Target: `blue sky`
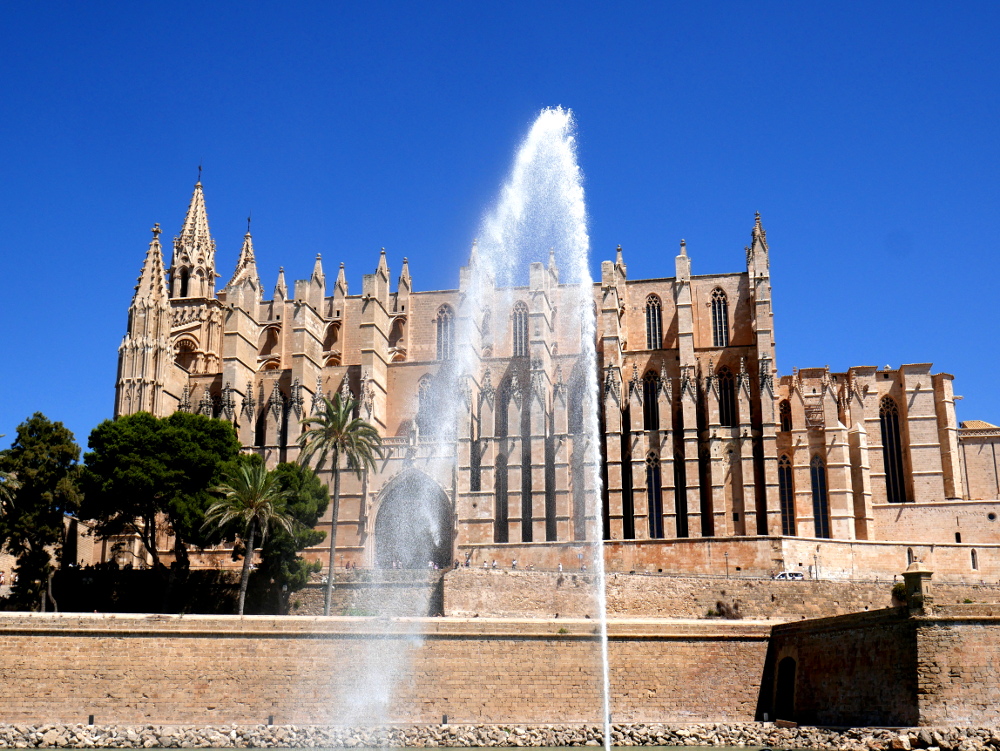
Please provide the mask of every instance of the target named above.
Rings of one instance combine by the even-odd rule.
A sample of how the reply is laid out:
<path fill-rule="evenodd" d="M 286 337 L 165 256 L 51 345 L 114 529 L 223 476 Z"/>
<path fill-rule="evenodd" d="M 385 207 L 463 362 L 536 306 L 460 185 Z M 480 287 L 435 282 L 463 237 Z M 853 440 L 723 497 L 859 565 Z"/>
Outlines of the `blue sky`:
<path fill-rule="evenodd" d="M 4 328 L 0 432 L 11 437 L 17 424 L 37 409 L 68 424 L 83 445 L 92 426 L 111 415 L 118 345 L 153 221 L 171 238 L 179 229 L 200 163 L 220 274 L 231 274 L 249 211 L 264 284 L 271 289 L 280 264 L 291 279 L 307 276 L 318 251 L 330 272 L 344 260 L 353 292 L 385 246 L 394 276 L 407 255 L 417 289 L 453 288 L 480 218 L 503 178 L 514 150 L 539 108 L 562 104 L 576 112 L 590 214 L 594 268 L 621 243 L 632 278 L 671 275 L 679 238 L 686 238 L 696 274 L 740 270 L 755 210 L 761 211 L 771 247 L 779 368 L 929 362 L 956 377 L 960 419 L 1000 420 L 995 348 L 1000 108 L 1000 6 L 993 4 L 865 3 L 549 3 L 492 3 L 31 3 L 7 2 L 0 11 L 0 266 Z"/>

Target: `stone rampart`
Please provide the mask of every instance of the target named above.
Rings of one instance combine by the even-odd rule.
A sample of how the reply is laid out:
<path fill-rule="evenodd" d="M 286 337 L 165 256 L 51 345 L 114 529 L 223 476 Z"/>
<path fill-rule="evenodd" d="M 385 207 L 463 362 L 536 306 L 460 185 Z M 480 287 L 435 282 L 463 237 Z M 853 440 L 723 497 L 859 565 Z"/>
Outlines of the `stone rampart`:
<path fill-rule="evenodd" d="M 892 578 L 880 581 L 779 581 L 758 578 L 692 577 L 660 575 L 612 573 L 607 575 L 607 606 L 612 617 L 665 618 L 703 618 L 721 602 L 731 606 L 736 605 L 743 618 L 789 620 L 820 618 L 881 609 L 890 606 Z M 460 569 L 447 572 L 444 578 L 444 611 L 448 616 L 517 617 L 597 617 L 594 575 L 568 571 L 560 572 Z M 935 596 L 940 603 L 1000 602 L 1000 585 L 934 582 Z"/>
<path fill-rule="evenodd" d="M 82 723 L 92 714 L 98 723 L 193 725 L 260 724 L 271 718 L 277 724 L 349 724 L 349 717 L 337 708 L 351 706 L 363 691 L 373 691 L 368 673 L 383 664 L 388 653 L 405 654 L 396 691 L 383 716 L 398 723 L 438 723 L 445 714 L 452 723 L 578 723 L 599 721 L 601 712 L 599 646 L 596 621 L 585 619 L 407 619 L 175 616 L 134 616 L 0 613 L 0 638 L 4 651 L 0 701 L 9 723 Z M 624 722 L 748 721 L 754 718 L 769 631 L 765 623 L 632 620 L 612 621 L 609 642 L 613 717 Z"/>

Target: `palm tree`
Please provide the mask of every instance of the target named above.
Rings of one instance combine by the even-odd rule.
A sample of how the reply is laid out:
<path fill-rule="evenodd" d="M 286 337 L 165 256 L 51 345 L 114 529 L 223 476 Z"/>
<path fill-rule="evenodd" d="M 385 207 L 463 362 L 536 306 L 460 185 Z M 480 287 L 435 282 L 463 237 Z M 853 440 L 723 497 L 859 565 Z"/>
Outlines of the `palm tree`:
<path fill-rule="evenodd" d="M 228 477 L 228 482 L 212 490 L 223 495 L 222 499 L 214 503 L 206 512 L 203 528 L 212 527 L 223 529 L 235 522 L 240 528 L 239 534 L 245 548 L 238 605 L 238 615 L 243 615 L 252 557 L 258 532 L 261 540 L 265 539 L 270 528 L 278 526 L 292 533 L 295 520 L 284 511 L 284 503 L 288 493 L 282 489 L 276 476 L 267 470 L 262 463 L 240 465 L 234 476 Z"/>
<path fill-rule="evenodd" d="M 333 501 L 330 540 L 329 572 L 327 578 L 324 602 L 324 615 L 330 614 L 334 576 L 334 567 L 340 498 L 340 475 L 342 459 L 360 480 L 366 469 L 376 470 L 376 457 L 382 458 L 382 442 L 376 428 L 364 420 L 353 417 L 355 402 L 352 398 L 342 398 L 340 393 L 335 393 L 332 400 L 324 397 L 318 414 L 303 420 L 304 431 L 298 440 L 301 448 L 300 463 L 307 466 L 312 459 L 316 458 L 315 470 L 320 471 L 329 457 L 333 479 Z"/>

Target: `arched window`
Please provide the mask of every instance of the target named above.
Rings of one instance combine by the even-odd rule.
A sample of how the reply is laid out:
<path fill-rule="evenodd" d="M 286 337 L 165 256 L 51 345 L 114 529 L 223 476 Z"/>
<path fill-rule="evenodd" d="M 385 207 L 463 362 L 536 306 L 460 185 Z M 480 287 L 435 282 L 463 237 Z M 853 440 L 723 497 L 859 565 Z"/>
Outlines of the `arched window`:
<path fill-rule="evenodd" d="M 779 406 L 780 432 L 787 432 L 792 430 L 792 425 L 791 406 L 789 400 L 781 400 Z"/>
<path fill-rule="evenodd" d="M 724 291 L 720 288 L 716 288 L 712 293 L 712 298 L 711 302 L 712 310 L 712 320 L 713 346 L 718 347 L 727 347 L 729 343 L 728 312 L 728 306 L 727 297 Z"/>
<path fill-rule="evenodd" d="M 339 342 L 340 329 L 341 325 L 339 321 L 329 324 L 323 346 L 325 352 L 329 352 L 335 350 Z"/>
<path fill-rule="evenodd" d="M 658 404 L 659 378 L 657 374 L 651 370 L 646 373 L 643 379 L 643 407 L 644 429 L 648 431 L 659 430 L 659 411 Z"/>
<path fill-rule="evenodd" d="M 280 331 L 276 326 L 271 326 L 264 330 L 259 338 L 258 353 L 261 356 L 268 356 L 274 354 L 279 344 Z"/>
<path fill-rule="evenodd" d="M 898 410 L 896 403 L 891 397 L 885 396 L 880 403 L 880 418 L 883 458 L 885 470 L 887 500 L 891 503 L 901 503 L 906 501 Z"/>
<path fill-rule="evenodd" d="M 495 437 L 500 438 L 504 438 L 508 436 L 509 426 L 509 405 L 511 394 L 510 381 L 505 379 L 497 390 L 496 397 L 494 423 L 494 429 Z"/>
<path fill-rule="evenodd" d="M 193 372 L 197 357 L 196 346 L 194 342 L 189 339 L 182 339 L 177 344 L 177 350 L 175 359 L 175 363 L 189 372 Z"/>
<path fill-rule="evenodd" d="M 647 349 L 662 349 L 662 307 L 660 299 L 658 296 L 651 294 L 646 299 L 646 327 Z"/>
<path fill-rule="evenodd" d="M 817 538 L 830 538 L 827 486 L 825 463 L 818 455 L 811 460 L 810 466 L 815 534 Z"/>
<path fill-rule="evenodd" d="M 674 496 L 676 520 L 676 537 L 685 538 L 689 536 L 687 505 L 686 470 L 684 457 L 681 452 L 674 455 Z"/>
<path fill-rule="evenodd" d="M 778 464 L 778 475 L 779 493 L 782 527 L 782 535 L 787 536 L 795 536 L 795 521 L 794 490 L 791 461 L 787 455 L 781 455 Z"/>
<path fill-rule="evenodd" d="M 718 373 L 719 399 L 719 410 L 720 422 L 721 426 L 738 427 L 738 414 L 736 400 L 735 378 L 728 367 L 723 367 Z"/>
<path fill-rule="evenodd" d="M 971 566 L 973 570 L 979 570 L 979 565 L 977 552 L 975 549 L 971 549 Z"/>
<path fill-rule="evenodd" d="M 513 356 L 518 357 L 523 357 L 528 356 L 529 352 L 528 341 L 528 308 L 523 302 L 519 302 L 514 305 L 512 316 L 512 328 Z"/>
<path fill-rule="evenodd" d="M 908 566 L 913 564 L 915 559 L 912 548 L 907 548 L 907 564 Z"/>
<path fill-rule="evenodd" d="M 449 360 L 453 358 L 454 336 L 454 327 L 453 323 L 454 317 L 452 309 L 449 305 L 442 305 L 439 309 L 436 320 L 437 346 L 437 360 Z"/>
<path fill-rule="evenodd" d="M 484 342 L 490 341 L 492 335 L 491 330 L 491 315 L 489 310 L 486 310 L 483 314 L 481 328 L 481 336 Z"/>
<path fill-rule="evenodd" d="M 649 535 L 651 539 L 660 539 L 664 537 L 661 480 L 661 472 L 659 458 L 652 450 L 646 457 L 646 478 L 649 526 Z"/>
<path fill-rule="evenodd" d="M 180 275 L 180 290 L 179 297 L 188 297 L 188 284 L 189 276 L 187 268 L 181 270 Z"/>

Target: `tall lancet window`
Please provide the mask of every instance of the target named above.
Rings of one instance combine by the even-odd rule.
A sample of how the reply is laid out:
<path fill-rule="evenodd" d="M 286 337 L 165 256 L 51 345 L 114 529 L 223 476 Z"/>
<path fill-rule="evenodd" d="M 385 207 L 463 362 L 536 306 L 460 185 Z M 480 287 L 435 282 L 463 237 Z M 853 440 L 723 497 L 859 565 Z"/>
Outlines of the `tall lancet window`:
<path fill-rule="evenodd" d="M 815 534 L 816 538 L 830 538 L 829 509 L 827 487 L 827 481 L 825 464 L 821 457 L 814 456 L 810 464 L 811 483 Z"/>
<path fill-rule="evenodd" d="M 664 537 L 661 480 L 661 471 L 659 457 L 651 450 L 646 457 L 646 471 L 649 532 L 650 539 L 660 539 Z"/>
<path fill-rule="evenodd" d="M 791 462 L 787 455 L 781 455 L 778 464 L 778 479 L 780 506 L 782 525 L 782 535 L 787 536 L 795 536 L 795 518 L 794 491 Z"/>
<path fill-rule="evenodd" d="M 718 347 L 725 347 L 729 346 L 728 307 L 727 297 L 724 291 L 720 288 L 716 288 L 713 292 L 711 301 L 712 315 L 713 346 Z"/>
<path fill-rule="evenodd" d="M 736 398 L 735 379 L 728 367 L 723 367 L 718 373 L 720 425 L 734 427 L 738 427 L 738 414 Z"/>
<path fill-rule="evenodd" d="M 647 349 L 662 349 L 662 307 L 660 299 L 658 296 L 651 294 L 646 299 L 646 327 Z"/>
<path fill-rule="evenodd" d="M 901 503 L 906 501 L 905 486 L 898 408 L 896 403 L 891 397 L 885 396 L 880 403 L 880 417 L 883 459 L 885 471 L 887 499 L 889 503 Z"/>
<path fill-rule="evenodd" d="M 437 338 L 437 359 L 442 360 L 448 360 L 452 359 L 454 346 L 454 317 L 452 309 L 449 305 L 444 305 L 439 308 L 436 320 Z"/>
<path fill-rule="evenodd" d="M 792 421 L 791 406 L 789 400 L 782 400 L 779 404 L 780 431 L 784 432 L 788 432 L 792 430 Z"/>
<path fill-rule="evenodd" d="M 659 407 L 658 403 L 659 381 L 658 375 L 654 371 L 650 370 L 645 375 L 643 379 L 643 408 L 644 430 L 650 431 L 659 430 Z"/>
<path fill-rule="evenodd" d="M 512 316 L 512 328 L 513 356 L 518 357 L 523 357 L 528 356 L 529 352 L 528 341 L 528 308 L 523 302 L 519 302 L 514 305 Z"/>

